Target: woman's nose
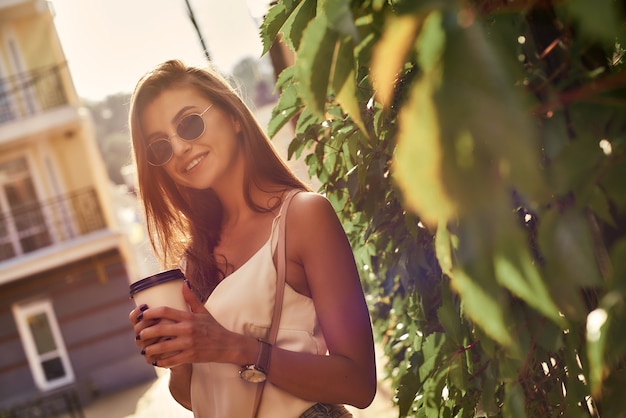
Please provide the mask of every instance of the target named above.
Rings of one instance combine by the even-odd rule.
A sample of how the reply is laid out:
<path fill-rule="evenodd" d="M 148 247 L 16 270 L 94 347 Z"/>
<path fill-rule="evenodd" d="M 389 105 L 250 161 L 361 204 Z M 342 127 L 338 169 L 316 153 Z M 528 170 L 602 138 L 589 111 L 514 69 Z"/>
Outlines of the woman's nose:
<path fill-rule="evenodd" d="M 190 150 L 192 145 L 189 141 L 182 140 L 179 136 L 175 134 L 170 138 L 170 142 L 172 149 L 173 155 L 183 155 Z"/>

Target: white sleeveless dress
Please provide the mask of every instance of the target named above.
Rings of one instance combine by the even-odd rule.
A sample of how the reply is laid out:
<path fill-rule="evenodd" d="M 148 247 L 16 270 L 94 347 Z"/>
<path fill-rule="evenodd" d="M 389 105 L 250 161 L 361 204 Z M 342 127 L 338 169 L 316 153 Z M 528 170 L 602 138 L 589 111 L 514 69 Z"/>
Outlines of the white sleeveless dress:
<path fill-rule="evenodd" d="M 279 214 L 274 220 L 269 239 L 247 262 L 219 283 L 206 302 L 205 307 L 220 324 L 231 331 L 257 338 L 264 338 L 270 328 L 277 276 L 272 256 L 277 245 Z M 240 365 L 217 363 L 194 363 L 191 381 L 191 401 L 195 418 L 251 418 L 258 383 L 246 382 L 239 377 Z M 323 355 L 327 355 L 327 346 L 320 328 L 312 299 L 298 293 L 286 283 L 283 304 L 276 345 L 286 350 Z M 315 403 L 300 399 L 266 382 L 258 418 L 296 418 Z"/>

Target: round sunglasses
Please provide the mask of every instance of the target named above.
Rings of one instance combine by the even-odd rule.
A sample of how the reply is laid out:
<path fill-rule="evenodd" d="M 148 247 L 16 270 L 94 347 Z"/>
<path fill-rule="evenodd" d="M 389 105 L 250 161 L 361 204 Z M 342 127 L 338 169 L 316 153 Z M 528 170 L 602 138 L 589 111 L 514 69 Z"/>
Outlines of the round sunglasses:
<path fill-rule="evenodd" d="M 205 132 L 205 126 L 203 116 L 214 104 L 210 104 L 202 113 L 194 113 L 187 115 L 181 119 L 177 125 L 174 133 L 168 137 L 158 138 L 147 145 L 146 150 L 147 160 L 150 165 L 157 166 L 162 166 L 168 163 L 173 156 L 173 149 L 170 140 L 174 135 L 185 141 L 195 141 Z"/>

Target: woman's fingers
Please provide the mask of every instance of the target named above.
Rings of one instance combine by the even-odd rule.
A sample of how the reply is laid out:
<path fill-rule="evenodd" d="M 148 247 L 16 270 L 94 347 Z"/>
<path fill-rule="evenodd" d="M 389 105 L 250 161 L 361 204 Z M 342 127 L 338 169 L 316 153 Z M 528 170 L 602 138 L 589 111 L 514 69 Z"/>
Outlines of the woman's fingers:
<path fill-rule="evenodd" d="M 148 309 L 148 305 L 144 304 L 138 306 L 129 312 L 129 320 L 130 321 L 132 325 L 134 325 L 141 320 L 143 316 L 143 312 Z"/>
<path fill-rule="evenodd" d="M 162 367 L 172 367 L 183 363 L 173 358 L 182 352 L 176 339 L 171 337 L 166 337 L 160 339 L 156 342 L 142 349 L 141 354 L 145 356 L 146 363 Z"/>

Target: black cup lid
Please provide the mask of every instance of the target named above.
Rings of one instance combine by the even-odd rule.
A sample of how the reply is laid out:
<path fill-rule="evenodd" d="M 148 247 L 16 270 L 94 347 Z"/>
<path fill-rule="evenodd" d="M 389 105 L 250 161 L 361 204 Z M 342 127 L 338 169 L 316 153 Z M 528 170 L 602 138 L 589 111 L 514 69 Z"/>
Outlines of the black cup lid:
<path fill-rule="evenodd" d="M 173 269 L 154 274 L 156 275 L 149 276 L 131 284 L 130 287 L 130 297 L 144 290 L 159 284 L 174 280 L 180 279 L 184 279 L 184 275 L 180 269 Z"/>

